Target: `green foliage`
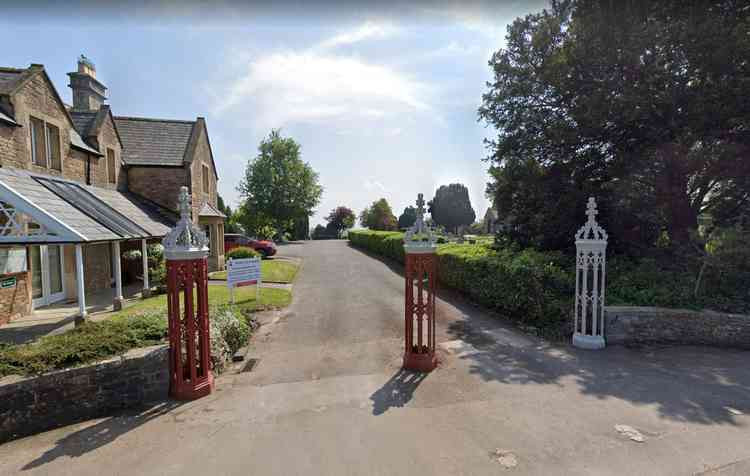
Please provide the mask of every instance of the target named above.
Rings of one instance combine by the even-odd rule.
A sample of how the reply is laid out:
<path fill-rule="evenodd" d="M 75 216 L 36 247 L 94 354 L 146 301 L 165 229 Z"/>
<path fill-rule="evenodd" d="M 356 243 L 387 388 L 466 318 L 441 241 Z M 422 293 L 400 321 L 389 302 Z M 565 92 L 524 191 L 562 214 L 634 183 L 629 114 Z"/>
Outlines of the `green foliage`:
<path fill-rule="evenodd" d="M 140 250 L 134 249 L 133 250 L 129 250 L 122 253 L 122 258 L 125 260 L 131 261 L 140 260 L 142 259 L 142 254 Z"/>
<path fill-rule="evenodd" d="M 327 228 L 337 236 L 340 236 L 343 231 L 353 227 L 356 219 L 354 212 L 350 208 L 343 206 L 339 206 L 331 211 L 326 218 L 328 223 Z"/>
<path fill-rule="evenodd" d="M 415 224 L 417 218 L 416 208 L 412 206 L 407 206 L 399 217 L 398 220 L 398 225 L 399 229 L 405 229 L 409 228 Z"/>
<path fill-rule="evenodd" d="M 248 343 L 251 333 L 251 329 L 246 320 L 242 317 L 230 306 L 219 306 L 210 308 L 210 340 L 212 369 L 217 372 L 221 372 L 226 369 L 226 364 L 239 349 Z"/>
<path fill-rule="evenodd" d="M 398 224 L 390 206 L 385 198 L 373 202 L 370 207 L 366 208 L 361 212 L 359 217 L 361 225 L 372 230 L 389 231 L 397 230 Z"/>
<path fill-rule="evenodd" d="M 672 245 L 687 246 L 701 214 L 710 214 L 720 226 L 735 224 L 750 195 L 750 161 L 746 160 L 750 140 L 747 131 L 750 103 L 735 100 L 743 95 L 750 77 L 750 10 L 737 1 L 715 0 L 693 5 L 674 0 L 657 2 L 601 2 L 594 0 L 553 1 L 549 10 L 516 19 L 508 29 L 505 47 L 494 54 L 489 63 L 495 78 L 489 83 L 478 115 L 499 132 L 489 143 L 492 180 L 487 190 L 500 214 L 511 226 L 504 232 L 523 245 L 547 249 L 565 249 L 581 220 L 581 210 L 588 196 L 593 194 L 606 214 L 601 221 L 611 235 L 611 248 L 637 255 L 642 249 L 652 247 L 664 229 Z"/>
<path fill-rule="evenodd" d="M 163 343 L 168 328 L 164 311 L 149 311 L 143 313 L 97 322 L 87 322 L 66 333 L 42 337 L 33 343 L 0 347 L 0 376 L 11 374 L 31 375 L 84 364 L 124 353 L 129 349 Z"/>
<path fill-rule="evenodd" d="M 278 236 L 293 229 L 294 221 L 304 216 L 310 216 L 320 200 L 323 190 L 319 182 L 318 175 L 308 163 L 302 161 L 300 157 L 300 146 L 292 138 L 282 137 L 278 130 L 272 130 L 268 137 L 261 141 L 258 155 L 247 163 L 245 175 L 238 186 L 243 201 L 240 212 L 241 224 L 248 233 L 255 236 L 267 236 L 267 226 L 275 229 Z"/>
<path fill-rule="evenodd" d="M 436 191 L 434 198 L 428 202 L 429 211 L 435 223 L 457 234 L 458 227 L 465 225 L 469 225 L 474 222 L 476 215 L 471 205 L 467 188 L 463 184 L 456 183 L 454 184 L 440 186 Z"/>
<path fill-rule="evenodd" d="M 252 248 L 240 246 L 232 249 L 226 253 L 225 257 L 228 261 L 228 259 L 239 259 L 254 258 L 260 256 L 260 254 Z"/>

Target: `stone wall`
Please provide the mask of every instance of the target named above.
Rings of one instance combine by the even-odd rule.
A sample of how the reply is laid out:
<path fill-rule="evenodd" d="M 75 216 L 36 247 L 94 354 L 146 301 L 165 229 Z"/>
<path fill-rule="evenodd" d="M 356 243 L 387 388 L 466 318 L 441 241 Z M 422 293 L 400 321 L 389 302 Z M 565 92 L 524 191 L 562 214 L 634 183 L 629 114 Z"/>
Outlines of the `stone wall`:
<path fill-rule="evenodd" d="M 25 378 L 10 376 L 0 379 L 0 443 L 74 423 L 111 414 L 117 410 L 167 398 L 169 385 L 168 358 L 168 344 L 139 349 L 135 349 L 122 356 L 92 365 L 52 372 L 36 377 Z"/>
<path fill-rule="evenodd" d="M 649 307 L 607 306 L 606 313 L 605 338 L 608 345 L 617 344 L 631 345 L 644 344 L 673 344 L 706 345 L 750 349 L 750 316 L 706 311 L 698 311 Z"/>
<path fill-rule="evenodd" d="M 13 273 L 0 276 L 2 279 L 16 277 L 16 286 L 5 288 L 0 288 L 0 325 L 7 323 L 19 316 L 28 315 L 31 311 L 31 293 L 30 272 L 23 272 L 19 273 Z"/>
<path fill-rule="evenodd" d="M 205 122 L 202 118 L 198 118 L 196 126 L 201 128 L 196 143 L 193 159 L 190 165 L 190 187 L 192 195 L 192 207 L 193 219 L 197 221 L 197 218 L 204 203 L 208 203 L 217 208 L 217 177 L 214 171 Z M 208 171 L 208 192 L 204 192 L 203 185 L 203 175 L 204 171 Z"/>

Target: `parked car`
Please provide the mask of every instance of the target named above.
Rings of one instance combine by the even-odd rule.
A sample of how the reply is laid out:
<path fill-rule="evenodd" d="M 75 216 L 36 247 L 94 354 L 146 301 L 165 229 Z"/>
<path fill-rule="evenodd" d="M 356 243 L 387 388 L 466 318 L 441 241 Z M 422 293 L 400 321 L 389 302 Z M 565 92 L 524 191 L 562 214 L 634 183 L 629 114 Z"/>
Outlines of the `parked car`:
<path fill-rule="evenodd" d="M 234 248 L 242 246 L 249 247 L 260 253 L 264 258 L 275 255 L 277 251 L 276 245 L 271 240 L 259 240 L 247 237 L 247 236 L 239 234 L 224 234 L 224 243 L 225 253 Z"/>

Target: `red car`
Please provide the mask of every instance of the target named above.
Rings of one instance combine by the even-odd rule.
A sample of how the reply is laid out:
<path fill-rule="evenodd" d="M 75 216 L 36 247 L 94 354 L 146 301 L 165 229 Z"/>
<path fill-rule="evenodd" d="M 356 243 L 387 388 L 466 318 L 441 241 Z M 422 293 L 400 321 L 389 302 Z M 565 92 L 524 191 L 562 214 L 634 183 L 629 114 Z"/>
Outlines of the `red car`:
<path fill-rule="evenodd" d="M 224 234 L 224 243 L 225 253 L 234 248 L 242 246 L 252 248 L 261 254 L 264 258 L 275 255 L 277 251 L 276 245 L 272 241 L 266 240 L 256 240 L 240 234 Z"/>

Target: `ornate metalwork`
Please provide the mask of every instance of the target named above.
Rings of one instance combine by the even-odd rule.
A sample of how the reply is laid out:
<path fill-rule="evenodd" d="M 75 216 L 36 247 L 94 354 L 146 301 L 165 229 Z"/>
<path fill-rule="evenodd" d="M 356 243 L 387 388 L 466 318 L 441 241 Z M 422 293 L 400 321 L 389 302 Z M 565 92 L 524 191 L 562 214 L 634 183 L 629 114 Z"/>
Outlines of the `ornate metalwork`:
<path fill-rule="evenodd" d="M 42 224 L 36 222 L 28 215 L 19 211 L 12 205 L 4 201 L 0 201 L 0 237 L 6 238 L 9 237 L 16 237 L 20 238 L 33 237 L 41 238 L 46 237 L 58 237 L 57 233 L 53 232 Z"/>
<path fill-rule="evenodd" d="M 417 252 L 422 249 L 426 251 L 434 250 L 436 243 L 436 239 L 433 230 L 424 223 L 425 204 L 422 193 L 419 193 L 416 203 L 417 207 L 417 218 L 413 226 L 408 229 L 404 236 L 404 246 L 413 252 Z"/>
<path fill-rule="evenodd" d="M 208 253 L 208 239 L 203 231 L 196 225 L 192 221 L 190 217 L 190 197 L 187 186 L 183 186 L 180 190 L 179 201 L 180 219 L 174 228 L 166 235 L 162 241 L 164 248 L 165 258 L 184 259 L 192 257 L 196 254 Z"/>
<path fill-rule="evenodd" d="M 605 318 L 605 303 L 606 251 L 608 236 L 604 229 L 600 227 L 596 220 L 597 210 L 595 199 L 590 197 L 587 204 L 587 223 L 576 232 L 576 285 L 574 309 L 574 324 L 573 345 L 584 348 L 593 349 L 599 349 L 605 346 L 604 336 Z"/>

